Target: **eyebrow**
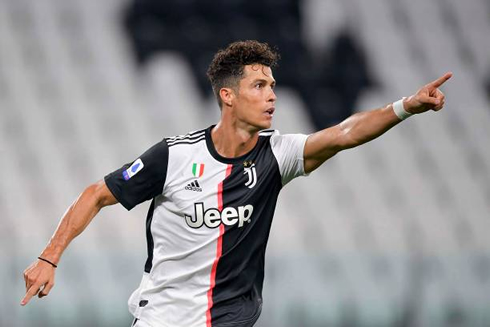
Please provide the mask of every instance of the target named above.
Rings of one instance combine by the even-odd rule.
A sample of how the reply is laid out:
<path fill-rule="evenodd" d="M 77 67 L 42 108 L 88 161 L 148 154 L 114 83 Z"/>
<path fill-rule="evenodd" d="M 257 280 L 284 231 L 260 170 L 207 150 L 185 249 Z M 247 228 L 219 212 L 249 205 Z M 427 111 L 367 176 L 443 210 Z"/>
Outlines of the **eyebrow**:
<path fill-rule="evenodd" d="M 267 85 L 268 81 L 268 80 L 261 78 L 256 78 L 258 79 L 254 79 L 252 82 L 252 84 L 254 84 L 258 82 L 266 83 Z M 274 78 L 271 83 L 271 85 L 276 85 L 276 81 Z"/>

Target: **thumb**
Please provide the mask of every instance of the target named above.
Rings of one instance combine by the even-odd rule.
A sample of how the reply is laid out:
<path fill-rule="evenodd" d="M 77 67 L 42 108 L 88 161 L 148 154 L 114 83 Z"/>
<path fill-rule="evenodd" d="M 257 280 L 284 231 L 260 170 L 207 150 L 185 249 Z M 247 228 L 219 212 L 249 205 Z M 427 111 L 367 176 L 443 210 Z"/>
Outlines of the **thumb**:
<path fill-rule="evenodd" d="M 52 279 L 45 284 L 43 290 L 39 292 L 38 297 L 41 298 L 46 296 L 50 294 L 49 293 L 54 286 L 54 282 Z"/>

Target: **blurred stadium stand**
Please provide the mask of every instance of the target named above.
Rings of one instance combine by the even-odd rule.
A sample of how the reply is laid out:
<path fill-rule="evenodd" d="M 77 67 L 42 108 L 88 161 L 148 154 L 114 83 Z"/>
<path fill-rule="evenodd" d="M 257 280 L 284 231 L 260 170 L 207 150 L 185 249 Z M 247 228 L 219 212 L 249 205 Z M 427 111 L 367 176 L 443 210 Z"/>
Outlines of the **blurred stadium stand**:
<path fill-rule="evenodd" d="M 0 187 L 0 288 L 5 296 L 0 301 L 0 326 L 129 326 L 130 318 L 125 302 L 139 282 L 146 256 L 144 219 L 148 205 L 142 205 L 128 213 L 120 205 L 105 209 L 66 252 L 58 268 L 57 283 L 50 297 L 21 308 L 19 303 L 25 291 L 21 273 L 41 252 L 64 211 L 85 186 L 134 158 L 161 138 L 210 125 L 219 118 L 219 111 L 209 91 L 204 73 L 212 53 L 236 38 L 257 38 L 278 46 L 284 59 L 275 73 L 279 86 L 274 127 L 285 133 L 308 132 L 335 122 L 348 112 L 375 108 L 414 92 L 416 88 L 450 69 L 456 76 L 443 88 L 448 98 L 445 111 L 411 118 L 371 144 L 339 154 L 312 175 L 292 182 L 280 197 L 268 251 L 264 309 L 258 327 L 389 326 L 490 326 L 490 277 L 490 108 L 488 89 L 490 70 L 490 1 L 481 0 L 383 0 L 227 1 L 193 0 L 141 1 L 103 0 L 0 0 L 0 153 L 4 167 Z"/>
<path fill-rule="evenodd" d="M 125 25 L 131 37 L 137 63 L 143 66 L 163 51 L 176 51 L 187 59 L 191 66 L 203 94 L 209 95 L 211 89 L 206 73 L 215 51 L 236 40 L 254 39 L 271 44 L 281 52 L 280 69 L 276 70 L 275 77 L 284 86 L 292 87 L 298 91 L 306 105 L 314 127 L 319 128 L 341 121 L 350 115 L 360 92 L 370 84 L 366 65 L 362 51 L 357 47 L 355 39 L 345 31 L 341 31 L 330 41 L 332 50 L 327 53 L 309 51 L 301 32 L 302 22 L 309 18 L 301 16 L 299 0 L 228 0 L 186 1 L 134 0 L 127 9 L 125 17 Z M 329 103 L 327 111 L 325 103 Z"/>

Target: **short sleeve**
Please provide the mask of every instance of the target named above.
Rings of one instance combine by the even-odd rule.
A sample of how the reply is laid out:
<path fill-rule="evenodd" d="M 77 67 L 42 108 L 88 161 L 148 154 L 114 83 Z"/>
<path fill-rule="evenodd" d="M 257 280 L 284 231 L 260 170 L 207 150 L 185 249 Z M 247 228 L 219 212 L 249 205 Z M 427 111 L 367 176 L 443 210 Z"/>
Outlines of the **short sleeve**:
<path fill-rule="evenodd" d="M 145 201 L 149 200 L 162 193 L 165 183 L 167 173 L 168 161 L 168 146 L 165 140 L 156 144 L 131 163 L 126 164 L 117 170 L 105 176 L 104 180 L 109 189 L 117 200 L 128 210 Z"/>
<path fill-rule="evenodd" d="M 282 185 L 285 185 L 293 179 L 297 177 L 306 175 L 304 169 L 304 148 L 308 135 L 302 134 L 290 134 L 280 135 L 278 131 L 275 131 L 270 140 L 273 153 L 278 163 L 282 181 Z"/>

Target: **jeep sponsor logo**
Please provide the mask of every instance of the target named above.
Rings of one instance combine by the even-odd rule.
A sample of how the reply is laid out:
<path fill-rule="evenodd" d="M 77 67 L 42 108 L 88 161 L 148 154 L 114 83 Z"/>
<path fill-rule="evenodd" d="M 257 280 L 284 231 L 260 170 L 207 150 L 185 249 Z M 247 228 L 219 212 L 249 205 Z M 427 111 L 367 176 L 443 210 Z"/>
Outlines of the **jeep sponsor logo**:
<path fill-rule="evenodd" d="M 225 207 L 221 212 L 215 208 L 204 209 L 204 204 L 201 202 L 194 204 L 195 213 L 194 216 L 185 215 L 186 224 L 192 228 L 199 228 L 204 225 L 210 228 L 217 228 L 221 223 L 226 226 L 230 226 L 238 224 L 238 227 L 242 227 L 245 222 L 250 223 L 254 207 L 251 205 L 240 206 L 236 208 L 232 207 Z"/>

